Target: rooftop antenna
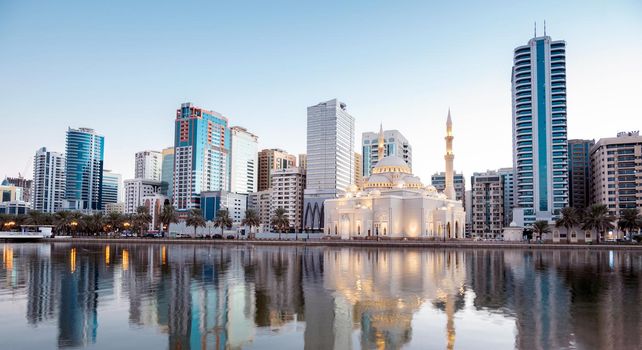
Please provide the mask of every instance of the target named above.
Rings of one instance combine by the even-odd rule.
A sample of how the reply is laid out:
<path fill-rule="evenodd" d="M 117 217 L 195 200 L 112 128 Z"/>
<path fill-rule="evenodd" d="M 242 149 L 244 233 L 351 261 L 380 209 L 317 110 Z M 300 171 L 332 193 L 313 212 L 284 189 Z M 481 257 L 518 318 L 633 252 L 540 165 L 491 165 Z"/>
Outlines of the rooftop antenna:
<path fill-rule="evenodd" d="M 546 22 L 544 19 L 544 36 L 546 36 Z"/>
<path fill-rule="evenodd" d="M 534 37 L 537 37 L 536 26 L 536 20 L 534 23 Z"/>

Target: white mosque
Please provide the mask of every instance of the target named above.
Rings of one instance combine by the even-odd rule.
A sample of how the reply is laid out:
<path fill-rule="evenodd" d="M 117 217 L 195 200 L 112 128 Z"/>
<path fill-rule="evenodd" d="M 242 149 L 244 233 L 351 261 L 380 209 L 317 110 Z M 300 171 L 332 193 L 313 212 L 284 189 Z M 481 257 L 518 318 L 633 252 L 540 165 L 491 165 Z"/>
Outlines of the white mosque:
<path fill-rule="evenodd" d="M 424 186 L 418 177 L 413 175 L 410 168 L 402 158 L 395 156 L 388 156 L 381 159 L 377 164 L 369 177 L 364 179 L 362 190 L 354 186 L 342 197 L 325 201 L 324 224 L 326 235 L 343 239 L 376 237 L 396 239 L 411 238 L 455 239 L 464 237 L 465 213 L 462 203 L 456 200 L 453 182 L 452 121 L 449 110 L 447 122 L 446 151 L 446 185 L 443 192 L 438 192 L 432 185 Z M 383 133 L 380 132 L 378 154 L 384 154 L 384 144 Z"/>

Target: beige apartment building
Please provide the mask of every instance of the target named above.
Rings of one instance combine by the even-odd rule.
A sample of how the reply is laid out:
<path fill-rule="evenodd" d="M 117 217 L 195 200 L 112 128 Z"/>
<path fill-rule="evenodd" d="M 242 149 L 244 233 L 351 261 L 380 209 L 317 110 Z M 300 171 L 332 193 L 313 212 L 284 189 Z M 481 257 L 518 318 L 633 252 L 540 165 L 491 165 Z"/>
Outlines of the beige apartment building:
<path fill-rule="evenodd" d="M 591 165 L 591 203 L 606 204 L 611 215 L 618 216 L 622 209 L 633 208 L 642 208 L 642 137 L 638 131 L 618 133 L 617 137 L 600 139 L 591 149 L 590 153 Z"/>
<path fill-rule="evenodd" d="M 272 189 L 270 211 L 270 216 L 273 216 L 277 208 L 283 208 L 289 220 L 290 227 L 298 231 L 302 229 L 303 197 L 304 193 L 306 177 L 303 169 L 297 167 L 293 167 L 274 171 L 272 179 Z"/>
<path fill-rule="evenodd" d="M 296 156 L 289 154 L 283 150 L 279 149 L 264 149 L 258 153 L 258 191 L 263 191 L 270 188 L 272 181 L 272 174 L 274 170 L 284 169 L 296 166 Z"/>
<path fill-rule="evenodd" d="M 488 238 L 501 238 L 504 222 L 504 188 L 502 175 L 495 171 L 488 171 L 484 173 L 474 173 L 471 180 L 472 194 L 472 211 L 471 215 L 472 225 L 472 233 L 474 236 Z"/>

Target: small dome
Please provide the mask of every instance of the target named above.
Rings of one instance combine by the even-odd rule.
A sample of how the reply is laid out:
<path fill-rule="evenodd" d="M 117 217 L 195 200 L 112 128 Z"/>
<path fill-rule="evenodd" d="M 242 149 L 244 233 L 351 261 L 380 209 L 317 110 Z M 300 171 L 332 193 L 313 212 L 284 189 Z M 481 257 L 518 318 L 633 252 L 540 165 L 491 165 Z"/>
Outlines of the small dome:
<path fill-rule="evenodd" d="M 437 192 L 437 190 L 435 186 L 431 185 L 426 185 L 428 186 L 425 186 L 424 190 L 431 193 Z"/>

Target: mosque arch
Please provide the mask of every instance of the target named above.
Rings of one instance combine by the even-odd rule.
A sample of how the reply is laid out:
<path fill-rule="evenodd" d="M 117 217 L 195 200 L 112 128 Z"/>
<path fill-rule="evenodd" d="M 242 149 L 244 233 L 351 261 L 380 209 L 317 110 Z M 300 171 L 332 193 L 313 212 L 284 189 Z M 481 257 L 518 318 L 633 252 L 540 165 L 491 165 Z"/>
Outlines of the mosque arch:
<path fill-rule="evenodd" d="M 452 238 L 451 235 L 451 224 L 449 221 L 447 224 L 447 236 L 448 238 Z"/>

